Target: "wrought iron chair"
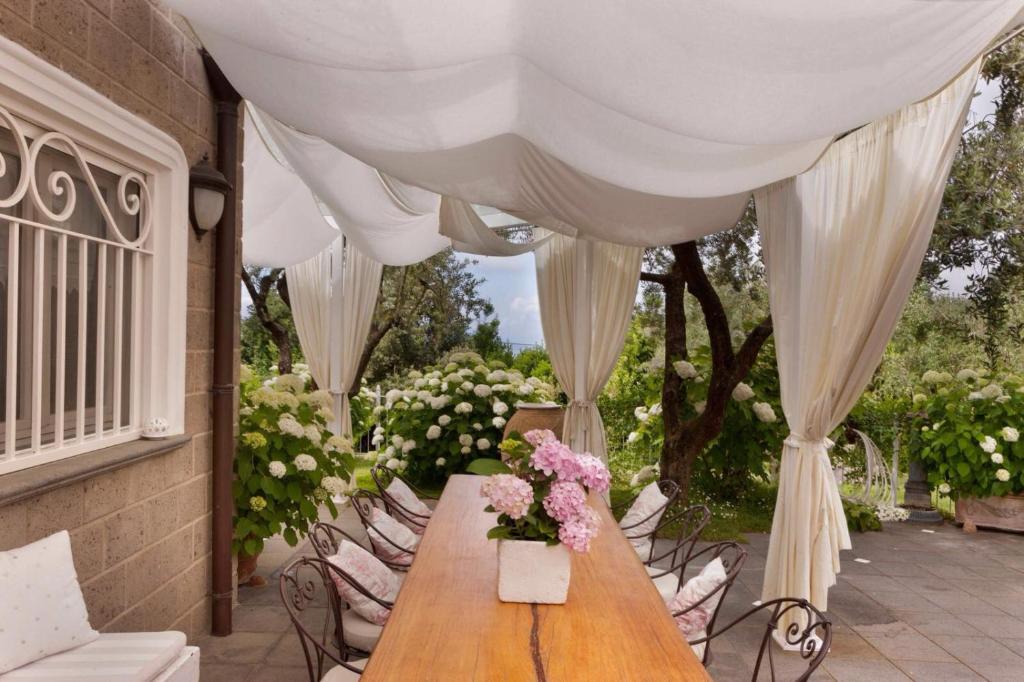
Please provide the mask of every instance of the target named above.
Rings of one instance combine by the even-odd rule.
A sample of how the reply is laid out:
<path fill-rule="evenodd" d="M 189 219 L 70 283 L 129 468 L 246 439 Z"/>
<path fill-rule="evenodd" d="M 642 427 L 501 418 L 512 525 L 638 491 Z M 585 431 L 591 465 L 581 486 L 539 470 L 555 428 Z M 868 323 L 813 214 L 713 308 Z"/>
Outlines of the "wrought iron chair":
<path fill-rule="evenodd" d="M 721 560 L 726 572 L 726 578 L 713 590 L 698 601 L 684 609 L 670 613 L 673 618 L 687 614 L 713 599 L 717 601 L 704 630 L 709 633 L 714 632 L 714 626 L 719 612 L 729 591 L 735 582 L 748 556 L 748 552 L 735 541 L 725 541 L 712 544 L 696 552 L 692 553 L 658 575 L 651 575 L 657 586 L 659 579 L 675 586 L 674 594 L 682 587 L 687 568 L 703 557 L 701 564 L 705 565 L 717 558 Z M 711 644 L 705 644 L 702 661 L 707 665 L 711 659 Z M 704 643 L 705 638 L 689 642 L 692 645 Z"/>
<path fill-rule="evenodd" d="M 320 521 L 313 524 L 309 532 L 309 539 L 318 558 L 325 559 L 337 553 L 341 540 L 347 540 L 373 553 L 372 545 L 368 547 L 366 543 L 357 539 L 345 531 L 330 523 Z M 393 571 L 400 572 L 399 579 L 403 577 L 404 572 L 408 570 L 408 566 L 377 557 L 383 563 Z"/>
<path fill-rule="evenodd" d="M 414 556 L 416 548 L 403 546 L 390 537 L 373 523 L 373 509 L 379 509 L 387 513 L 387 504 L 379 495 L 367 490 L 358 490 L 350 496 L 351 503 L 367 533 L 374 555 L 396 570 L 408 570 L 411 565 L 411 558 L 408 563 L 400 561 L 387 560 L 382 557 L 381 547 L 385 548 L 384 553 L 391 553 L 396 550 Z"/>
<path fill-rule="evenodd" d="M 436 497 L 430 496 L 414 485 L 399 473 L 382 465 L 375 465 L 370 470 L 371 476 L 378 489 L 380 498 L 384 501 L 388 513 L 403 518 L 419 528 L 417 532 L 422 533 L 431 516 L 418 513 L 407 508 L 386 491 L 394 479 L 402 480 L 415 494 L 418 498 L 436 500 Z"/>
<path fill-rule="evenodd" d="M 343 571 L 323 559 L 311 557 L 301 557 L 285 568 L 278 581 L 281 599 L 296 630 L 306 661 L 310 682 L 343 682 L 358 680 L 368 652 L 346 645 L 342 603 L 331 576 L 337 576 L 371 599 L 388 608 L 392 607 L 392 603 L 379 600 Z M 354 656 L 363 660 L 352 660 Z"/>
<path fill-rule="evenodd" d="M 693 644 L 708 643 L 759 612 L 766 611 L 770 614 L 760 645 L 751 681 L 758 682 L 766 659 L 768 664 L 769 679 L 773 682 L 777 679 L 771 639 L 777 638 L 788 646 L 796 648 L 802 658 L 808 662 L 807 668 L 796 678 L 795 682 L 805 682 L 822 663 L 830 648 L 832 633 L 832 623 L 819 610 L 804 599 L 781 598 L 765 602 L 748 611 L 729 624 L 717 630 L 707 629 L 707 636 L 689 643 Z M 779 630 L 780 622 L 785 616 L 794 620 L 783 632 Z M 706 646 L 703 664 L 708 665 L 710 648 Z"/>
<path fill-rule="evenodd" d="M 649 547 L 645 561 L 649 561 L 653 556 L 655 535 L 658 528 L 645 532 L 638 530 L 653 519 L 660 519 L 669 508 L 674 504 L 679 492 L 679 487 L 673 480 L 660 480 L 657 487 L 667 499 L 664 503 L 651 513 L 642 519 L 624 526 L 620 524 L 620 529 L 635 547 L 646 539 L 649 543 Z M 639 496 L 638 493 L 628 500 L 611 507 L 613 513 L 618 519 L 620 512 L 627 513 Z"/>
<path fill-rule="evenodd" d="M 700 535 L 711 519 L 711 511 L 706 505 L 694 505 L 684 509 L 672 511 L 664 515 L 654 531 L 654 538 L 658 537 L 664 530 L 678 525 L 674 547 L 657 556 L 653 556 L 653 542 L 652 546 L 652 556 L 647 560 L 643 562 L 648 569 L 649 574 L 653 571 L 662 572 L 655 564 L 666 559 L 671 556 L 671 565 L 677 565 L 681 556 L 684 561 L 689 558 Z"/>

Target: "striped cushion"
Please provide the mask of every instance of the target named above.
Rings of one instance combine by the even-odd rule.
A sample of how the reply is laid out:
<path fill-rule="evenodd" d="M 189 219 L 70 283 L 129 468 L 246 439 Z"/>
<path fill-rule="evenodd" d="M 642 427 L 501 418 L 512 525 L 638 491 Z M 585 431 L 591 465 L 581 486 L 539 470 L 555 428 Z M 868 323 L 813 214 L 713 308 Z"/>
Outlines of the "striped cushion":
<path fill-rule="evenodd" d="M 99 638 L 88 644 L 41 659 L 0 676 L 0 682 L 28 681 L 37 682 L 65 682 L 73 680 L 85 680 L 109 682 L 150 682 L 179 657 L 186 644 L 186 638 L 183 633 L 173 632 L 100 634 Z"/>

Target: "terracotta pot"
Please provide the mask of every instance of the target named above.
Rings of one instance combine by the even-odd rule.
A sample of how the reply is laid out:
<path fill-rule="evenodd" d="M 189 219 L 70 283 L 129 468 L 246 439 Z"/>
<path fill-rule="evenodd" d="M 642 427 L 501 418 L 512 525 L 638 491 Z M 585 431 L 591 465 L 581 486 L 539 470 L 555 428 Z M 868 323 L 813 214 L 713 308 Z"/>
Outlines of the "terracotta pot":
<path fill-rule="evenodd" d="M 1009 495 L 1001 497 L 973 498 L 962 498 L 956 501 L 955 514 L 956 521 L 968 527 L 972 524 L 977 527 L 990 528 L 1018 532 L 1024 532 L 1024 496 L 1018 495 Z"/>
<path fill-rule="evenodd" d="M 503 435 L 506 439 L 513 432 L 518 432 L 522 434 L 535 429 L 550 429 L 560 441 L 562 436 L 565 409 L 561 406 L 532 403 L 523 403 L 518 407 L 516 412 L 506 424 Z"/>
<path fill-rule="evenodd" d="M 253 577 L 257 567 L 259 552 L 255 555 L 248 555 L 243 551 L 239 551 L 237 559 L 237 571 L 238 585 L 243 585 L 248 584 Z"/>

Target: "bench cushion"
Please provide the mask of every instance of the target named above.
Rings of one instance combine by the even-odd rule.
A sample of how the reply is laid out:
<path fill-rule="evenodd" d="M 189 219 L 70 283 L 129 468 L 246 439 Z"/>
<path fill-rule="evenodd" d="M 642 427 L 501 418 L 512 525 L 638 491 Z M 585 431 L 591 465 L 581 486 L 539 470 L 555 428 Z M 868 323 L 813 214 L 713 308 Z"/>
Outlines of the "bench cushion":
<path fill-rule="evenodd" d="M 0 676 L 0 682 L 67 682 L 73 680 L 112 682 L 148 682 L 153 679 L 179 658 L 187 642 L 184 633 L 171 631 L 150 633 L 104 633 L 89 644 L 44 658 Z"/>

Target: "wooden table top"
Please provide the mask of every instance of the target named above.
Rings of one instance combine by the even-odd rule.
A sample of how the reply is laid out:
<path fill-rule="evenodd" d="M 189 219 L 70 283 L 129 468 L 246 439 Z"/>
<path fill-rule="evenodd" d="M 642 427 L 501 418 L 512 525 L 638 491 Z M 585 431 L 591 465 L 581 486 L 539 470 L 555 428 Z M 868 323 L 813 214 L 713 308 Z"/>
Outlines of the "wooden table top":
<path fill-rule="evenodd" d="M 486 501 L 478 495 L 482 477 L 458 475 L 451 477 L 432 516 L 388 622 L 361 679 L 365 681 L 416 682 L 432 680 L 545 681 L 710 680 L 679 631 L 633 549 L 620 530 L 606 505 L 595 496 L 591 501 L 604 523 L 588 554 L 573 554 L 569 598 L 564 606 L 500 603 L 497 593 L 497 542 L 485 538 L 496 517 L 483 511 Z"/>

